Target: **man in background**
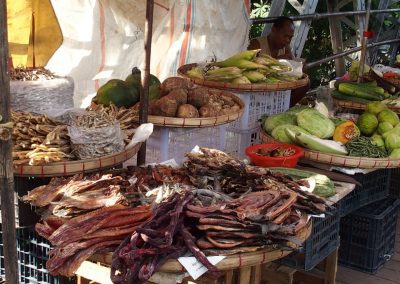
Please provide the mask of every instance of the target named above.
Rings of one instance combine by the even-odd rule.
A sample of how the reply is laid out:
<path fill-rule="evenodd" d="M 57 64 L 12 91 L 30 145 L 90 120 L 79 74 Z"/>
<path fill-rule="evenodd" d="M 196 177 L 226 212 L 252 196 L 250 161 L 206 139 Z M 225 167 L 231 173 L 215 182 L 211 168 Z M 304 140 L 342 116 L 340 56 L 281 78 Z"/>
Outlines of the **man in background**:
<path fill-rule="evenodd" d="M 290 47 L 290 43 L 294 35 L 294 25 L 292 20 L 287 17 L 282 16 L 277 18 L 274 22 L 270 32 L 267 36 L 251 39 L 248 49 L 250 50 L 257 49 L 261 49 L 261 53 L 267 54 L 275 58 L 280 59 L 294 59 Z"/>

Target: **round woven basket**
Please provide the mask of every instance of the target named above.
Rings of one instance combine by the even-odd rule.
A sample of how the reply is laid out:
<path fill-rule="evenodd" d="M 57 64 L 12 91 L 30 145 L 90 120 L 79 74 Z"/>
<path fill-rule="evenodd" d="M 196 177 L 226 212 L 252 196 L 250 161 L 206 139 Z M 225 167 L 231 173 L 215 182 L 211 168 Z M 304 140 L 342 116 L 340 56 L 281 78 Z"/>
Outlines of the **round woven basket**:
<path fill-rule="evenodd" d="M 302 159 L 313 161 L 324 164 L 344 167 L 357 168 L 371 169 L 390 168 L 396 168 L 400 167 L 400 159 L 377 158 L 354 157 L 350 156 L 340 155 L 324 153 L 317 151 L 306 149 L 304 149 L 304 155 Z M 263 130 L 261 128 L 260 133 L 260 143 L 281 143 L 269 135 Z"/>
<path fill-rule="evenodd" d="M 343 100 L 339 100 L 334 98 L 333 100 L 335 104 L 335 105 L 346 108 L 353 109 L 357 109 L 362 110 L 366 109 L 366 104 L 350 101 Z M 388 108 L 393 111 L 399 114 L 400 114 L 400 108 L 398 107 L 393 107 L 389 105 Z"/>
<path fill-rule="evenodd" d="M 74 175 L 74 174 L 91 172 L 109 168 L 116 166 L 126 161 L 135 155 L 136 155 L 140 148 L 142 143 L 139 143 L 133 147 L 118 153 L 98 158 L 82 160 L 73 161 L 57 162 L 40 165 L 20 165 L 14 166 L 14 175 L 17 176 L 48 177 L 61 176 L 65 176 Z"/>
<path fill-rule="evenodd" d="M 221 270 L 230 270 L 239 268 L 247 266 L 253 266 L 271 262 L 284 257 L 291 253 L 292 251 L 287 249 L 283 249 L 265 250 L 266 249 L 248 253 L 241 253 L 229 255 L 217 264 L 216 267 Z M 182 266 L 178 260 L 174 259 L 170 259 L 158 269 L 159 272 L 172 273 L 181 273 L 187 270 Z M 112 258 L 111 252 L 106 254 L 98 254 L 94 255 L 89 259 L 92 261 L 101 263 L 107 265 L 111 264 Z M 303 242 L 310 236 L 312 227 L 312 225 L 309 221 L 305 228 L 296 236 L 299 240 L 299 241 Z"/>
<path fill-rule="evenodd" d="M 242 100 L 237 96 L 232 93 L 222 90 L 209 88 L 209 93 L 230 97 L 240 106 L 239 110 L 235 112 L 214 117 L 190 118 L 166 117 L 162 116 L 158 116 L 148 115 L 148 122 L 152 123 L 155 125 L 160 126 L 173 127 L 190 128 L 188 127 L 194 128 L 209 127 L 229 123 L 239 118 L 242 114 L 245 106 Z"/>
<path fill-rule="evenodd" d="M 205 86 L 222 89 L 226 89 L 240 91 L 275 91 L 296 89 L 305 86 L 309 84 L 309 80 L 308 75 L 304 74 L 303 78 L 295 81 L 290 82 L 268 83 L 239 84 L 235 84 L 227 82 L 222 82 L 210 81 L 202 79 L 193 78 L 188 76 L 187 72 L 198 65 L 197 63 L 193 63 L 180 66 L 177 71 L 179 75 L 183 77 L 191 80 L 194 84 Z"/>

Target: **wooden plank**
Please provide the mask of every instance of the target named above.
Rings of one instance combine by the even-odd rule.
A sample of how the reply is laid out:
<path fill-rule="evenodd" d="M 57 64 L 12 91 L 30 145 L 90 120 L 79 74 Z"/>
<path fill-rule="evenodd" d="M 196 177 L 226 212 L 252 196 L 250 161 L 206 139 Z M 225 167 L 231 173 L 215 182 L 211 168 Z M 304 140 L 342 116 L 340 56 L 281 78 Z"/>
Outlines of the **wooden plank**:
<path fill-rule="evenodd" d="M 112 282 L 110 278 L 110 268 L 103 266 L 97 264 L 89 261 L 84 261 L 80 266 L 76 272 L 75 274 L 84 278 L 87 279 L 94 281 L 100 284 L 112 284 Z"/>
<path fill-rule="evenodd" d="M 335 284 L 336 282 L 337 265 L 338 255 L 338 247 L 336 250 L 329 255 L 326 259 L 325 271 L 324 276 L 324 284 Z"/>
<path fill-rule="evenodd" d="M 223 283 L 228 284 L 232 284 L 234 272 L 233 270 L 229 270 L 231 271 L 227 271 L 225 275 L 225 282 Z"/>
<path fill-rule="evenodd" d="M 293 274 L 297 271 L 294 269 L 286 266 L 273 263 L 271 263 L 264 266 L 262 273 L 262 283 L 271 284 L 292 284 L 293 282 Z"/>
<path fill-rule="evenodd" d="M 8 283 L 18 283 L 18 264 L 16 240 L 15 219 L 14 183 L 13 172 L 12 147 L 12 141 L 11 137 L 12 129 L 0 127 L 0 194 L 1 204 L 3 252 L 4 258 L 5 277 Z M 0 125 L 11 121 L 10 106 L 10 88 L 8 70 L 8 60 L 9 54 L 8 43 L 7 20 L 7 13 L 6 1 L 0 1 L 0 91 Z"/>
<path fill-rule="evenodd" d="M 251 282 L 249 283 L 260 284 L 261 278 L 261 265 L 257 265 L 253 267 L 252 266 L 251 278 Z"/>
<path fill-rule="evenodd" d="M 239 269 L 239 284 L 248 284 L 250 283 L 251 273 L 252 267 L 251 266 L 247 266 Z"/>
<path fill-rule="evenodd" d="M 347 268 L 348 267 L 339 266 L 338 268 L 337 277 L 337 281 L 339 281 L 348 284 L 358 283 L 367 284 L 398 284 L 399 282 L 383 279 L 375 275 L 371 275 Z"/>

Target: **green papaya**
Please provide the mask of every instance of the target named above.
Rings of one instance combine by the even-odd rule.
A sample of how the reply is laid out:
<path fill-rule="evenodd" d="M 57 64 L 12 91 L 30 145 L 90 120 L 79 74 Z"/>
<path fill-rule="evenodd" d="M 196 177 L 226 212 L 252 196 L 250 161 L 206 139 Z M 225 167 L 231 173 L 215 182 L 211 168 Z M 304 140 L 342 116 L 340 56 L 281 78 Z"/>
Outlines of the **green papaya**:
<path fill-rule="evenodd" d="M 95 103 L 105 105 L 103 106 L 108 106 L 112 103 L 118 107 L 124 107 L 128 108 L 132 106 L 140 100 L 139 89 L 131 87 L 124 81 L 119 79 L 111 79 L 105 84 L 101 86 L 98 90 L 96 95 L 93 100 Z"/>
<path fill-rule="evenodd" d="M 161 83 L 157 77 L 151 74 L 150 73 L 149 86 L 149 100 L 158 99 L 160 98 L 160 87 Z M 138 89 L 140 90 L 141 84 L 141 72 L 137 67 L 133 68 L 132 73 L 126 77 L 125 81 L 128 85 Z"/>

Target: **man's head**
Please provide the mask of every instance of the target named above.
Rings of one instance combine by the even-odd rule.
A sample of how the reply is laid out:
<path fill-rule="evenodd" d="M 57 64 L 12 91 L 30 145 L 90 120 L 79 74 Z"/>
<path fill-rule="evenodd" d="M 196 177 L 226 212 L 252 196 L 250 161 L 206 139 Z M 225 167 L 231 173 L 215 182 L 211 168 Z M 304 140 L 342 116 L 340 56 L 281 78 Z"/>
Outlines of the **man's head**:
<path fill-rule="evenodd" d="M 282 17 L 279 17 L 275 20 L 270 33 L 269 37 L 273 44 L 278 48 L 283 48 L 289 44 L 290 44 L 292 37 L 293 39 L 294 31 L 294 26 L 293 22 L 290 18 L 281 16 Z"/>

